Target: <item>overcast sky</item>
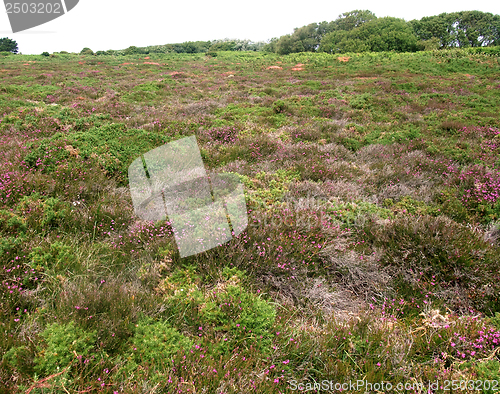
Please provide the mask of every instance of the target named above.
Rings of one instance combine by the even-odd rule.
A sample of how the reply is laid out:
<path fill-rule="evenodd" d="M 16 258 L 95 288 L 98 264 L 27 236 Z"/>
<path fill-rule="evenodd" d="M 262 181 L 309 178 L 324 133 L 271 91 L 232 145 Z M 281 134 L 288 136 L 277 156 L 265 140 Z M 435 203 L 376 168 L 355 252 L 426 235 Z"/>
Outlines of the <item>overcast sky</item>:
<path fill-rule="evenodd" d="M 67 14 L 47 23 L 16 34 L 12 32 L 4 4 L 0 2 L 0 37 L 8 37 L 18 41 L 19 51 L 25 54 L 39 54 L 45 51 L 50 53 L 59 51 L 78 52 L 85 47 L 89 47 L 93 50 L 124 49 L 132 45 L 137 46 L 157 45 L 201 40 L 205 41 L 227 38 L 248 39 L 254 41 L 263 41 L 286 34 L 292 33 L 294 28 L 315 22 L 334 20 L 342 13 L 358 9 L 372 11 L 377 17 L 390 16 L 411 20 L 447 12 L 475 10 L 500 14 L 500 1 L 496 0 L 477 2 L 458 0 L 383 1 L 357 0 L 345 2 L 310 0 L 298 2 L 273 0 L 256 0 L 246 3 L 239 3 L 227 0 L 204 1 L 173 1 L 151 0 L 128 1 L 106 0 L 80 0 L 77 6 Z M 14 2 L 32 2 L 36 0 L 10 0 Z"/>

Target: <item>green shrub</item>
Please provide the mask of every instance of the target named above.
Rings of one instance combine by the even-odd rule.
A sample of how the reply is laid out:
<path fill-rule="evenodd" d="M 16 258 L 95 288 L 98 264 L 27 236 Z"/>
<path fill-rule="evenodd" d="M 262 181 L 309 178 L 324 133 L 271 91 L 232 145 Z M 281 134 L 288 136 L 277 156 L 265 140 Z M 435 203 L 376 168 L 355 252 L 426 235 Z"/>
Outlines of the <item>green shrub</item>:
<path fill-rule="evenodd" d="M 42 161 L 44 166 L 43 172 L 50 173 L 56 170 L 65 162 L 79 160 L 71 157 L 64 147 L 69 144 L 80 152 L 81 159 L 97 162 L 108 176 L 115 175 L 123 183 L 128 175 L 128 166 L 141 154 L 163 144 L 171 141 L 171 137 L 159 132 L 152 132 L 141 129 L 128 129 L 125 124 L 121 123 L 106 124 L 110 115 L 93 115 L 86 118 L 85 117 L 75 122 L 75 132 L 70 134 L 56 133 L 51 137 L 38 142 L 31 147 L 31 151 L 24 159 L 29 166 L 36 167 L 37 160 Z"/>
<path fill-rule="evenodd" d="M 136 363 L 145 362 L 153 363 L 157 366 L 168 363 L 168 359 L 175 355 L 180 349 L 188 350 L 193 346 L 193 342 L 181 334 L 165 322 L 161 321 L 155 322 L 150 318 L 146 318 L 138 323 L 132 342 L 134 349 L 134 359 Z"/>
<path fill-rule="evenodd" d="M 352 98 L 349 102 L 349 103 L 352 108 L 359 109 L 367 109 L 371 108 L 371 105 L 370 100 L 372 96 L 371 94 L 367 93 L 362 93 L 364 94 L 357 95 Z"/>
<path fill-rule="evenodd" d="M 392 210 L 398 211 L 402 211 L 405 213 L 421 215 L 426 215 L 437 216 L 439 212 L 437 207 L 427 205 L 425 202 L 416 200 L 409 196 L 404 196 L 401 200 L 392 207 Z"/>
<path fill-rule="evenodd" d="M 481 381 L 483 385 L 481 393 L 489 394 L 498 393 L 499 391 L 498 383 L 500 382 L 500 361 L 494 358 L 490 360 L 486 360 L 479 363 L 474 368 L 477 375 L 477 379 Z"/>
<path fill-rule="evenodd" d="M 363 201 L 355 201 L 357 202 L 338 203 L 334 203 L 326 210 L 332 218 L 342 223 L 342 227 L 350 227 L 354 226 L 359 218 L 366 215 L 374 214 L 383 219 L 393 218 L 393 215 L 390 209 L 380 207 L 375 204 Z"/>
<path fill-rule="evenodd" d="M 443 191 L 437 198 L 437 202 L 441 205 L 440 209 L 442 214 L 444 214 L 459 223 L 463 223 L 469 220 L 469 216 L 468 211 L 461 201 L 454 195 L 452 191 Z"/>
<path fill-rule="evenodd" d="M 490 317 L 489 320 L 490 324 L 492 324 L 496 329 L 500 331 L 500 313 L 498 312 L 497 312 L 494 317 Z"/>
<path fill-rule="evenodd" d="M 10 212 L 6 210 L 0 210 L 0 232 L 2 232 L 10 235 L 14 235 L 26 231 L 27 227 L 25 219 L 21 217 L 14 213 Z"/>
<path fill-rule="evenodd" d="M 288 110 L 288 106 L 286 104 L 283 100 L 276 100 L 273 104 L 272 109 L 273 107 L 273 111 L 275 114 L 282 113 L 286 112 Z"/>
<path fill-rule="evenodd" d="M 14 236 L 0 237 L 0 257 L 8 254 L 20 253 L 23 248 L 28 240 L 28 237 L 24 234 Z"/>
<path fill-rule="evenodd" d="M 140 49 L 135 46 L 131 46 L 124 50 L 125 55 L 129 55 L 138 54 Z"/>
<path fill-rule="evenodd" d="M 43 271 L 47 270 L 60 271 L 69 267 L 76 261 L 76 258 L 72 252 L 72 248 L 58 241 L 46 246 L 38 246 L 33 249 L 29 256 L 30 260 L 30 264 L 32 268 L 38 271 L 42 270 Z"/>
<path fill-rule="evenodd" d="M 47 57 L 51 56 L 50 55 L 48 52 L 44 52 L 40 55 Z"/>
<path fill-rule="evenodd" d="M 198 320 L 199 311 L 199 307 L 204 301 L 204 297 L 200 287 L 200 278 L 195 272 L 194 267 L 190 266 L 183 269 L 177 269 L 159 283 L 155 289 L 157 293 L 165 296 L 166 301 L 165 305 L 167 309 L 165 313 L 174 318 L 175 324 L 182 324 L 185 320 L 191 323 Z"/>
<path fill-rule="evenodd" d="M 26 224 L 31 228 L 37 231 L 43 231 L 59 227 L 63 227 L 68 225 L 69 217 L 71 209 L 69 203 L 53 197 L 46 198 L 38 193 L 34 193 L 29 196 L 24 196 L 16 207 L 16 211 L 25 218 Z"/>
<path fill-rule="evenodd" d="M 15 346 L 11 348 L 3 355 L 2 362 L 5 362 L 9 367 L 14 368 L 21 372 L 24 372 L 30 374 L 32 371 L 32 356 L 31 352 L 27 346 Z"/>
<path fill-rule="evenodd" d="M 44 346 L 37 346 L 38 355 L 35 358 L 35 370 L 44 375 L 49 375 L 58 372 L 70 364 L 74 360 L 73 365 L 79 362 L 85 363 L 85 359 L 90 359 L 97 338 L 95 332 L 85 332 L 72 321 L 66 324 L 53 323 L 46 327 L 44 331 L 40 334 L 44 341 Z"/>
<path fill-rule="evenodd" d="M 203 321 L 212 326 L 215 331 L 221 333 L 222 337 L 217 347 L 219 351 L 229 352 L 238 346 L 248 347 L 251 345 L 265 353 L 270 350 L 272 336 L 270 330 L 274 322 L 276 314 L 274 307 L 260 297 L 246 291 L 240 286 L 241 275 L 235 271 L 233 275 L 221 283 L 214 291 L 210 292 L 205 303 L 201 309 L 201 316 Z M 234 272 L 225 271 L 225 274 Z"/>

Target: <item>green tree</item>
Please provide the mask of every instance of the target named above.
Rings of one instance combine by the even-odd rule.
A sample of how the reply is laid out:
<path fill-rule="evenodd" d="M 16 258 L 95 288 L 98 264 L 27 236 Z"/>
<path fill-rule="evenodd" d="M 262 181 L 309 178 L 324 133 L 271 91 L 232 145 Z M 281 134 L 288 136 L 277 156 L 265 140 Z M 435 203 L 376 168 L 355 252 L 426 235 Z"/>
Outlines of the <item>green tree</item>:
<path fill-rule="evenodd" d="M 283 54 L 305 52 L 315 52 L 319 46 L 322 37 L 322 33 L 328 29 L 324 22 L 319 30 L 320 26 L 316 23 L 313 23 L 306 26 L 295 28 L 293 34 L 280 37 L 276 44 L 276 53 Z"/>
<path fill-rule="evenodd" d="M 82 55 L 94 55 L 94 53 L 90 48 L 86 47 L 85 48 L 84 47 L 80 53 Z"/>
<path fill-rule="evenodd" d="M 262 49 L 262 51 L 272 53 L 276 53 L 277 51 L 277 43 L 279 40 L 279 38 L 278 37 L 274 37 L 270 39 L 268 43 L 266 43 Z"/>
<path fill-rule="evenodd" d="M 300 49 L 300 51 L 311 52 L 315 51 L 319 45 L 321 37 L 319 37 L 318 31 L 318 27 L 319 27 L 317 23 L 313 23 L 296 29 L 292 35 L 292 40 L 294 41 L 294 45 L 296 49 Z"/>
<path fill-rule="evenodd" d="M 124 52 L 125 55 L 132 55 L 141 53 L 139 48 L 135 46 L 129 46 Z"/>
<path fill-rule="evenodd" d="M 500 15 L 495 15 L 478 11 L 463 11 L 454 14 L 456 25 L 458 45 L 461 47 L 476 47 L 490 45 L 496 42 L 498 43 L 500 38 Z"/>
<path fill-rule="evenodd" d="M 15 54 L 18 53 L 18 46 L 17 42 L 13 40 L 6 37 L 4 38 L 0 38 L 0 52 L 10 52 Z"/>
<path fill-rule="evenodd" d="M 339 53 L 346 52 L 346 43 L 350 38 L 349 32 L 344 30 L 337 30 L 339 31 L 334 31 L 326 34 L 321 41 L 318 51 L 322 52 L 331 53 Z"/>
<path fill-rule="evenodd" d="M 276 53 L 281 54 L 281 55 L 288 54 L 293 52 L 293 41 L 291 35 L 287 34 L 288 35 L 281 36 L 277 42 L 276 45 Z"/>
<path fill-rule="evenodd" d="M 391 17 L 385 17 L 383 18 L 378 18 L 364 24 L 351 32 L 357 36 L 369 46 L 370 50 L 375 52 L 384 51 L 412 52 L 417 50 L 417 43 L 418 39 L 414 33 L 412 27 L 403 19 Z"/>
<path fill-rule="evenodd" d="M 214 42 L 213 42 L 209 49 L 211 51 L 231 51 L 235 50 L 236 44 L 236 42 L 232 40 L 219 40 Z"/>
<path fill-rule="evenodd" d="M 435 37 L 433 37 L 427 40 L 420 40 L 417 44 L 418 49 L 420 50 L 427 51 L 436 50 L 440 48 L 440 42 L 439 38 Z"/>
<path fill-rule="evenodd" d="M 184 47 L 184 52 L 187 53 L 191 53 L 189 54 L 196 53 L 197 51 L 197 46 L 194 42 L 188 41 L 190 42 L 185 42 L 182 44 Z"/>
<path fill-rule="evenodd" d="M 350 31 L 354 29 L 359 27 L 365 23 L 377 19 L 374 13 L 368 10 L 355 10 L 338 15 L 340 16 L 334 21 L 333 21 L 330 27 L 330 31 L 335 30 L 339 30 Z"/>
<path fill-rule="evenodd" d="M 371 51 L 393 51 L 401 52 L 416 51 L 418 39 L 410 25 L 402 19 L 390 17 L 372 19 L 351 30 L 337 30 L 325 35 L 321 41 L 319 51 L 330 53 L 362 52 Z"/>
<path fill-rule="evenodd" d="M 435 38 L 439 39 L 441 48 L 456 47 L 474 47 L 500 45 L 500 15 L 495 15 L 478 11 L 462 11 L 453 13 L 443 13 L 436 16 L 424 17 L 419 20 L 413 20 L 409 22 L 415 33 L 420 40 L 425 42 Z"/>
<path fill-rule="evenodd" d="M 325 36 L 335 31 L 349 31 L 359 27 L 369 21 L 376 19 L 376 17 L 371 11 L 365 10 L 356 10 L 339 15 L 337 20 L 330 22 L 313 23 L 299 28 L 295 28 L 293 34 L 288 34 L 272 40 L 265 46 L 263 50 L 269 52 L 274 52 L 280 54 L 285 54 L 301 52 L 315 52 L 319 50 L 322 41 Z M 328 45 L 324 45 L 322 50 L 329 53 L 334 49 L 327 49 Z M 354 45 L 358 48 L 365 47 L 358 45 Z"/>
<path fill-rule="evenodd" d="M 439 39 L 440 48 L 448 48 L 456 45 L 456 35 L 454 25 L 454 19 L 452 14 L 443 13 L 436 16 L 424 17 L 419 20 L 413 20 L 409 22 L 418 38 L 423 41 L 427 41 L 435 37 Z"/>

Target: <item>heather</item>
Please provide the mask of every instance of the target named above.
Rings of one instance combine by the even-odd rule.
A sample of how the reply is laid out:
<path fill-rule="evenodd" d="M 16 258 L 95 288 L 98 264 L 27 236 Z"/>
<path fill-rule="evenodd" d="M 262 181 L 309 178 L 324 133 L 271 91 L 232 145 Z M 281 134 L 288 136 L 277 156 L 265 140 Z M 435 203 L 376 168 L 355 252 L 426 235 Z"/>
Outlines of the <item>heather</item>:
<path fill-rule="evenodd" d="M 340 56 L 323 53 L 216 52 L 216 56 L 201 54 L 151 53 L 146 60 L 141 54 L 103 55 L 4 56 L 0 61 L 0 353 L 0 392 L 206 393 L 289 393 L 293 382 L 368 380 L 422 384 L 449 379 L 498 379 L 500 336 L 500 176 L 499 59 L 495 52 L 457 49 L 408 53 L 347 53 Z M 166 143 L 195 134 L 207 171 L 235 174 L 244 186 L 249 227 L 227 244 L 181 259 L 168 221 L 141 221 L 134 213 L 128 183 L 128 167 L 138 156 Z"/>

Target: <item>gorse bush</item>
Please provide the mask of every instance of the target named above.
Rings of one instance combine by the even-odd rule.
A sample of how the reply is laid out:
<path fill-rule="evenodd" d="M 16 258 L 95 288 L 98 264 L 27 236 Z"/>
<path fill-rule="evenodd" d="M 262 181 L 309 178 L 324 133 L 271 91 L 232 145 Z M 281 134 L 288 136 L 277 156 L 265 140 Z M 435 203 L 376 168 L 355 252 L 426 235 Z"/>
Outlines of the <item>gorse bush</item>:
<path fill-rule="evenodd" d="M 170 315 L 176 317 L 187 316 L 188 322 L 193 328 L 198 319 L 199 306 L 204 303 L 204 296 L 201 287 L 200 278 L 192 265 L 184 269 L 177 269 L 164 279 L 160 280 L 157 288 L 155 288 L 157 293 L 165 296 L 167 303 L 167 310 Z"/>
<path fill-rule="evenodd" d="M 280 113 L 284 113 L 288 108 L 286 104 L 283 100 L 276 100 L 273 104 L 273 109 L 274 113 L 278 114 Z"/>
<path fill-rule="evenodd" d="M 489 318 L 490 323 L 499 331 L 500 331 L 500 312 L 497 312 L 494 317 Z"/>
<path fill-rule="evenodd" d="M 22 198 L 16 208 L 19 213 L 26 217 L 26 223 L 29 225 L 30 229 L 41 231 L 46 231 L 55 228 L 68 226 L 67 220 L 69 219 L 70 207 L 69 203 L 53 197 L 46 198 L 37 193 Z"/>
<path fill-rule="evenodd" d="M 2 362 L 8 367 L 17 369 L 17 370 L 31 375 L 34 371 L 33 351 L 32 351 L 26 346 L 13 346 L 3 355 Z"/>
<path fill-rule="evenodd" d="M 26 220 L 18 215 L 12 212 L 5 210 L 0 210 L 0 231 L 5 234 L 13 235 L 24 232 L 27 230 Z"/>
<path fill-rule="evenodd" d="M 492 394 L 498 392 L 498 389 L 495 382 L 500 381 L 500 361 L 496 359 L 489 359 L 491 360 L 486 360 L 475 365 L 473 369 L 477 375 L 478 380 L 481 384 L 482 392 L 486 394 Z"/>
<path fill-rule="evenodd" d="M 97 338 L 95 332 L 85 332 L 72 321 L 66 324 L 53 323 L 46 327 L 40 335 L 43 339 L 42 345 L 38 347 L 38 352 L 35 358 L 35 370 L 44 376 L 56 373 L 68 367 L 71 370 L 75 370 L 78 365 L 83 365 L 88 364 L 93 352 Z"/>
<path fill-rule="evenodd" d="M 271 340 L 272 336 L 270 330 L 274 322 L 276 315 L 274 307 L 260 297 L 245 291 L 240 284 L 239 272 L 235 270 L 228 270 L 224 271 L 226 278 L 216 288 L 208 293 L 207 298 L 200 311 L 202 321 L 213 327 L 215 331 L 219 333 L 218 337 L 219 343 L 215 345 L 220 351 L 229 352 L 238 346 L 247 348 L 251 346 L 265 352 L 270 352 Z"/>
<path fill-rule="evenodd" d="M 57 241 L 46 246 L 41 246 L 35 247 L 29 255 L 31 267 L 37 271 L 63 272 L 70 267 L 75 265 L 76 261 L 76 258 L 72 251 L 71 247 L 61 242 Z"/>
<path fill-rule="evenodd" d="M 168 365 L 170 359 L 181 349 L 188 350 L 193 346 L 193 342 L 181 334 L 175 329 L 170 326 L 165 322 L 161 321 L 156 322 L 151 319 L 145 319 L 138 322 L 132 341 L 134 358 L 136 363 L 146 362 L 157 366 Z"/>

